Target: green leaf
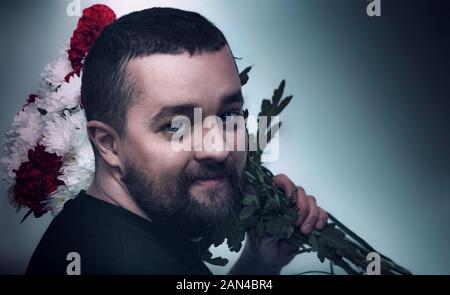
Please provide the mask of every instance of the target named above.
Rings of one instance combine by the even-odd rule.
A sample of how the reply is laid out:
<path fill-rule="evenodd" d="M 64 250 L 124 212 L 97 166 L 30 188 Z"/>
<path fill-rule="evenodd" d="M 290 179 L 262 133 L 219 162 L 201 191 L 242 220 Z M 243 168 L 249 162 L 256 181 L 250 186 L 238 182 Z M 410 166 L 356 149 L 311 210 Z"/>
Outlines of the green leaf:
<path fill-rule="evenodd" d="M 33 210 L 32 209 L 28 209 L 30 210 L 25 214 L 23 218 L 21 219 L 20 223 L 21 225 L 32 212 L 33 214 Z"/>
<path fill-rule="evenodd" d="M 283 99 L 279 106 L 277 108 L 275 112 L 276 115 L 280 114 L 288 104 L 289 104 L 293 97 L 294 96 L 290 95 Z"/>
<path fill-rule="evenodd" d="M 294 231 L 293 233 L 287 240 L 288 243 L 299 248 L 303 248 L 304 245 L 308 242 L 308 238 L 300 232 L 298 228 L 296 227 L 294 227 Z"/>
<path fill-rule="evenodd" d="M 238 226 L 234 223 L 227 226 L 225 230 L 226 232 L 226 237 L 229 250 L 235 252 L 239 252 L 242 246 L 242 243 L 245 237 L 245 231 L 244 231 Z"/>
<path fill-rule="evenodd" d="M 283 217 L 287 224 L 294 224 L 298 218 L 298 214 L 296 209 L 295 208 L 291 208 L 286 211 L 286 212 L 283 216 Z"/>
<path fill-rule="evenodd" d="M 266 202 L 263 209 L 263 214 L 267 213 L 273 210 L 279 209 L 280 205 L 279 198 L 278 194 L 274 194 L 276 195 L 268 196 L 268 199 L 267 197 Z"/>
<path fill-rule="evenodd" d="M 278 88 L 275 90 L 274 91 L 273 95 L 272 100 L 275 106 L 278 105 L 279 102 L 283 94 L 285 86 L 285 80 L 283 79 L 280 84 Z"/>
<path fill-rule="evenodd" d="M 318 247 L 317 256 L 319 260 L 323 263 L 324 262 L 327 255 L 326 256 L 327 252 L 325 247 L 323 247 L 319 242 Z"/>
<path fill-rule="evenodd" d="M 310 234 L 309 237 L 308 243 L 315 253 L 316 252 L 319 250 L 319 246 L 317 236 L 314 234 Z"/>
<path fill-rule="evenodd" d="M 261 111 L 260 116 L 269 116 L 271 113 L 271 109 L 272 105 L 270 101 L 264 98 L 261 104 Z"/>
<path fill-rule="evenodd" d="M 281 126 L 282 122 L 280 121 L 279 120 L 278 124 L 271 126 L 266 132 L 267 143 L 269 143 L 279 130 L 279 129 Z"/>
<path fill-rule="evenodd" d="M 253 194 L 245 193 L 244 195 L 243 204 L 246 206 L 256 206 L 256 208 L 260 209 L 259 199 L 254 195 Z"/>
<path fill-rule="evenodd" d="M 250 66 L 246 68 L 239 74 L 239 76 L 241 84 L 241 86 L 243 86 L 248 82 L 249 78 L 248 74 L 250 71 L 252 67 L 253 66 Z"/>
<path fill-rule="evenodd" d="M 260 216 L 256 215 L 252 215 L 247 218 L 240 220 L 239 221 L 240 225 L 243 230 L 248 230 L 255 227 L 256 225 L 259 221 L 260 220 Z"/>
<path fill-rule="evenodd" d="M 251 205 L 253 206 L 248 205 L 250 206 L 246 206 L 240 211 L 239 218 L 240 220 L 248 218 L 258 209 L 256 205 Z"/>
<path fill-rule="evenodd" d="M 253 174 L 248 171 L 248 170 L 246 172 L 245 170 L 245 175 L 250 181 L 254 181 L 257 179 L 252 175 Z"/>
<path fill-rule="evenodd" d="M 208 250 L 201 255 L 201 259 L 204 261 L 213 265 L 221 266 L 225 266 L 228 262 L 228 260 L 224 258 L 220 257 L 218 257 L 212 258 L 212 253 Z"/>
<path fill-rule="evenodd" d="M 294 227 L 292 225 L 290 226 L 289 226 L 286 233 L 287 233 L 287 234 L 286 238 L 290 238 L 294 231 Z"/>
<path fill-rule="evenodd" d="M 243 111 L 243 115 L 245 120 L 247 119 L 249 114 L 248 109 L 244 109 Z"/>

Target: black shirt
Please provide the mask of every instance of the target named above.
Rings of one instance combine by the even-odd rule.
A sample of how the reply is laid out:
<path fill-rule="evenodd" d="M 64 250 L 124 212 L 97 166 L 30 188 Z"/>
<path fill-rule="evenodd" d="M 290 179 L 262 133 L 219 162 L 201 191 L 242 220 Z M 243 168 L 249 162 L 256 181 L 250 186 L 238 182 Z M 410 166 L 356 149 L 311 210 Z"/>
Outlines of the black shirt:
<path fill-rule="evenodd" d="M 78 197 L 67 202 L 61 212 L 53 219 L 34 252 L 27 269 L 27 274 L 67 274 L 66 270 L 68 265 L 73 259 L 66 259 L 69 252 L 78 252 L 80 259 L 81 275 L 88 274 L 212 274 L 200 258 L 199 248 L 197 244 L 181 237 L 179 232 L 162 224 L 151 222 L 127 210 L 88 195 L 85 191 L 81 191 Z"/>

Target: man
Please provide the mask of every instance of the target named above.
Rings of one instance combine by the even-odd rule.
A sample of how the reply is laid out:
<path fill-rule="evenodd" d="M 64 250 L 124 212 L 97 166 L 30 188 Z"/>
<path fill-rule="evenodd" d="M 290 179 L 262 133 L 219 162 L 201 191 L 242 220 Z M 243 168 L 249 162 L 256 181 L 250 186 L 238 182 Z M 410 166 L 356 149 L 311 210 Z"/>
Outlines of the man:
<path fill-rule="evenodd" d="M 173 150 L 172 137 L 184 126 L 175 124 L 172 119 L 181 115 L 192 120 L 195 108 L 200 108 L 204 117 L 217 116 L 223 125 L 210 128 L 195 126 L 200 133 L 215 132 L 221 147 L 228 145 L 221 130 L 231 119 L 243 116 L 243 100 L 238 72 L 232 53 L 223 34 L 211 23 L 199 14 L 170 8 L 153 8 L 129 14 L 117 20 L 105 29 L 90 50 L 83 67 L 82 93 L 88 124 L 88 133 L 95 152 L 96 169 L 93 183 L 75 199 L 68 202 L 60 214 L 53 220 L 36 249 L 27 270 L 27 274 L 66 274 L 71 261 L 67 259 L 69 253 L 76 253 L 82 274 L 211 274 L 200 258 L 198 241 L 228 219 L 242 199 L 242 177 L 246 161 L 246 151 L 231 149 L 209 149 L 204 141 L 186 152 Z M 296 250 L 284 242 L 275 242 L 267 236 L 258 248 L 251 234 L 240 257 L 230 272 L 236 274 L 279 274 L 283 266 L 290 262 L 296 254 Z M 326 211 L 316 205 L 316 200 L 284 175 L 277 175 L 273 180 L 289 196 L 295 195 L 301 213 L 298 222 L 302 231 L 307 234 L 314 228 L 323 228 L 327 219 Z M 236 128 L 232 137 L 243 131 Z"/>

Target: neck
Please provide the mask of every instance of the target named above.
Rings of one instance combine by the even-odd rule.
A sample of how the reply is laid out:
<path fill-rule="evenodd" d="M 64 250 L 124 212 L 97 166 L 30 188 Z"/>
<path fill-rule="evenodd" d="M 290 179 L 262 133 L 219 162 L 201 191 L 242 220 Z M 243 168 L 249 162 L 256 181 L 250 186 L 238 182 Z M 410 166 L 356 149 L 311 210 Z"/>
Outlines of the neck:
<path fill-rule="evenodd" d="M 152 221 L 137 205 L 128 191 L 125 186 L 120 179 L 120 175 L 115 175 L 107 170 L 109 169 L 101 169 L 96 169 L 94 178 L 91 184 L 86 191 L 89 195 L 117 206 L 121 207 L 150 221 Z"/>

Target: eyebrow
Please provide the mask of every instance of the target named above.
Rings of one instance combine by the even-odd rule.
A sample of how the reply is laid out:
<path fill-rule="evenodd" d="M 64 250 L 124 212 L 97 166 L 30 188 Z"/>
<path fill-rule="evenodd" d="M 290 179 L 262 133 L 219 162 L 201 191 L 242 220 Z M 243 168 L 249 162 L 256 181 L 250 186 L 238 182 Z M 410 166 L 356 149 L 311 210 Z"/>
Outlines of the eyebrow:
<path fill-rule="evenodd" d="M 189 103 L 182 103 L 174 105 L 166 106 L 161 108 L 153 118 L 152 120 L 156 125 L 160 121 L 168 117 L 172 117 L 176 115 L 183 115 L 189 117 L 193 115 L 194 108 L 198 108 L 199 106 L 195 104 Z M 242 93 L 240 89 L 227 94 L 226 94 L 220 98 L 220 109 L 227 105 L 235 103 L 243 103 L 244 101 Z"/>
<path fill-rule="evenodd" d="M 152 118 L 153 124 L 157 124 L 158 122 L 163 120 L 168 117 L 172 117 L 176 115 L 183 115 L 187 117 L 191 117 L 193 115 L 193 111 L 195 107 L 198 107 L 194 104 L 190 103 L 184 103 L 180 104 L 169 106 L 162 107 L 161 110 Z"/>
<path fill-rule="evenodd" d="M 221 104 L 220 102 L 221 107 L 222 107 L 229 104 L 236 103 L 243 103 L 244 101 L 244 99 L 241 91 L 240 89 L 238 90 L 233 92 L 229 94 L 224 95 L 220 100 L 221 100 Z"/>

